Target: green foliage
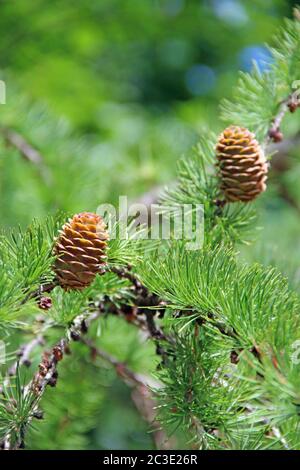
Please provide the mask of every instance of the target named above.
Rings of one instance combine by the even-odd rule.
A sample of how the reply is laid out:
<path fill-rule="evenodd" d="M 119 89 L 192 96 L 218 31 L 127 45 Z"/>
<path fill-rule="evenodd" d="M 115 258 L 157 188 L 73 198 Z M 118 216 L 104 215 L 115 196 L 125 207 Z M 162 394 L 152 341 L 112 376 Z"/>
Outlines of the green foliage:
<path fill-rule="evenodd" d="M 70 325 L 74 319 L 86 310 L 88 313 L 88 297 L 86 292 L 79 292 L 75 291 L 67 292 L 63 291 L 60 287 L 56 287 L 51 295 L 51 297 L 53 304 L 50 312 L 50 316 L 52 317 L 57 324 Z"/>
<path fill-rule="evenodd" d="M 183 316 L 181 320 L 183 325 L 199 318 L 212 323 L 216 322 L 234 333 L 234 338 L 238 340 L 237 347 L 245 348 L 262 344 L 266 341 L 273 347 L 281 349 L 299 335 L 299 323 L 296 313 L 299 308 L 299 300 L 296 294 L 291 292 L 285 279 L 273 269 L 264 268 L 256 264 L 252 266 L 241 266 L 235 259 L 232 252 L 223 245 L 213 249 L 209 247 L 195 252 L 187 250 L 182 246 L 171 246 L 165 256 L 148 261 L 141 271 L 141 278 L 150 290 L 168 301 L 173 310 L 193 311 L 192 318 L 188 315 Z"/>
<path fill-rule="evenodd" d="M 300 28 L 299 9 L 295 9 L 294 13 L 296 20 L 285 19 L 284 24 L 280 29 L 280 31 L 274 41 L 274 45 L 271 49 L 275 62 L 273 66 L 275 76 L 278 84 L 281 84 L 281 91 L 286 94 L 290 91 L 290 87 L 293 82 L 299 80 L 300 70 L 299 62 L 300 60 L 300 42 L 299 38 L 300 34 Z"/>
<path fill-rule="evenodd" d="M 164 212 L 172 213 L 176 214 L 176 210 L 185 204 L 189 204 L 197 211 L 197 204 L 203 205 L 205 240 L 219 244 L 222 240 L 226 239 L 233 244 L 236 242 L 247 242 L 248 238 L 253 236 L 253 227 L 255 223 L 256 213 L 251 204 L 246 205 L 242 203 L 238 203 L 234 205 L 229 204 L 223 208 L 219 208 L 218 202 L 222 204 L 223 197 L 219 188 L 219 183 L 214 170 L 214 149 L 217 137 L 213 133 L 204 134 L 204 130 L 198 143 L 191 155 L 181 159 L 178 166 L 178 182 L 176 186 L 166 190 L 161 200 Z"/>
<path fill-rule="evenodd" d="M 162 394 L 163 403 L 169 404 L 168 398 L 174 400 L 173 407 L 163 406 L 163 420 L 181 420 L 192 431 L 195 438 L 200 437 L 200 448 L 232 448 L 236 449 L 291 448 L 298 448 L 299 442 L 298 394 L 297 394 L 299 366 L 294 365 L 291 369 L 289 352 L 281 350 L 276 357 L 270 353 L 261 356 L 262 363 L 253 357 L 253 353 L 246 351 L 240 353 L 238 366 L 230 363 L 230 352 L 235 345 L 230 338 L 218 335 L 216 330 L 204 324 L 197 335 L 197 328 L 185 327 L 184 334 L 176 344 L 176 360 L 161 375 L 166 386 Z M 191 427 L 191 415 L 187 412 L 186 399 L 192 395 L 191 402 L 188 409 L 193 410 L 199 421 L 200 432 Z M 198 378 L 204 368 L 207 382 Z M 192 379 L 188 383 L 184 378 L 186 369 Z M 194 338 L 194 347 L 186 340 L 187 336 Z M 201 355 L 200 360 L 196 362 L 189 362 L 195 359 L 195 354 Z M 223 421 L 216 426 L 216 420 L 223 417 Z M 281 355 L 279 366 L 274 360 Z M 177 343 L 183 343 L 183 347 L 177 348 Z M 211 371 L 215 371 L 213 378 L 209 375 Z M 201 336 L 205 337 L 205 344 L 201 340 Z M 199 364 L 193 371 L 192 365 Z M 182 405 L 177 409 L 175 402 Z M 203 402 L 198 406 L 199 397 Z M 222 416 L 223 405 L 226 410 Z M 202 386 L 200 394 L 198 386 Z M 174 392 L 177 383 L 177 393 Z M 216 371 L 214 365 L 218 365 Z"/>
<path fill-rule="evenodd" d="M 71 355 L 59 365 L 59 377 L 56 389 L 48 388 L 40 404 L 40 408 L 44 411 L 44 419 L 40 421 L 34 420 L 27 441 L 28 447 L 34 449 L 83 449 L 116 448 L 119 442 L 120 446 L 134 448 L 152 448 L 151 436 L 148 432 L 144 423 L 140 420 L 136 410 L 130 402 L 130 392 L 120 383 L 114 370 L 101 359 L 91 359 L 87 347 L 79 343 L 71 343 Z M 108 316 L 92 326 L 89 336 L 93 338 L 97 346 L 114 355 L 118 360 L 123 361 L 135 370 L 142 372 L 147 369 L 155 367 L 156 362 L 152 343 L 142 343 L 137 330 L 123 320 L 115 316 Z M 55 342 L 62 332 L 51 329 L 47 331 L 49 341 Z M 117 420 L 114 413 L 110 418 L 109 407 L 113 400 Z M 34 371 L 37 365 L 38 355 L 30 370 Z M 135 428 L 131 428 L 130 422 L 134 423 Z M 104 280 L 105 276 L 101 276 L 99 280 Z M 122 433 L 118 430 L 122 424 Z M 121 413 L 125 407 L 126 413 Z"/>
<path fill-rule="evenodd" d="M 10 322 L 25 313 L 28 314 L 34 307 L 30 300 L 33 293 L 40 289 L 41 285 L 46 284 L 52 280 L 54 275 L 52 269 L 54 258 L 52 252 L 53 242 L 57 229 L 57 222 L 50 218 L 41 223 L 36 221 L 24 231 L 20 229 L 11 232 L 8 236 L 2 235 L 0 241 L 0 275 L 1 281 L 0 288 L 1 292 L 0 313 L 1 320 L 0 324 L 2 328 L 5 322 Z"/>
<path fill-rule="evenodd" d="M 243 410 L 240 404 L 244 401 L 249 388 L 246 384 L 239 383 L 237 378 L 233 375 L 228 363 L 228 353 L 220 340 L 216 341 L 205 329 L 190 329 L 176 338 L 176 346 L 173 351 L 174 359 L 159 375 L 165 385 L 160 394 L 162 417 L 165 422 L 176 427 L 184 426 L 194 442 L 204 448 L 217 448 L 222 441 L 223 433 L 230 425 L 232 421 L 237 422 L 242 414 Z"/>
<path fill-rule="evenodd" d="M 265 73 L 261 73 L 255 62 L 251 73 L 241 73 L 237 88 L 236 88 L 233 100 L 224 99 L 221 110 L 223 120 L 232 124 L 238 123 L 248 128 L 255 133 L 261 142 L 266 138 L 270 124 L 275 116 L 279 106 L 284 99 L 297 89 L 294 85 L 294 81 L 299 80 L 300 72 L 300 62 L 299 58 L 300 42 L 300 21 L 296 19 L 294 20 L 286 20 L 284 25 L 277 34 L 274 39 L 274 46 L 270 48 L 272 55 L 272 59 L 267 71 Z"/>
<path fill-rule="evenodd" d="M 110 239 L 108 246 L 108 263 L 110 267 L 119 266 L 135 266 L 140 263 L 144 256 L 151 252 L 155 247 L 156 243 L 151 240 L 148 240 L 148 233 L 145 224 L 138 225 L 133 217 L 133 220 L 123 221 L 122 220 L 117 223 L 110 225 L 108 220 L 108 224 Z"/>
<path fill-rule="evenodd" d="M 53 319 L 54 324 L 69 327 L 78 316 L 83 314 L 86 316 L 97 309 L 99 304 L 104 298 L 109 299 L 118 305 L 122 302 L 131 302 L 132 294 L 130 290 L 130 284 L 127 280 L 120 279 L 114 274 L 109 272 L 104 275 L 97 275 L 93 283 L 88 287 L 82 291 L 63 291 L 60 287 L 56 287 L 51 293 L 52 305 L 48 315 Z"/>
<path fill-rule="evenodd" d="M 17 187 L 17 193 L 10 192 L 11 199 L 7 201 L 3 209 L 4 222 L 10 221 L 11 215 L 21 213 L 19 219 L 22 223 L 27 220 L 27 213 L 23 214 L 25 206 L 31 207 L 31 214 L 39 216 L 60 211 L 68 213 L 85 210 L 95 211 L 98 204 L 105 198 L 101 181 L 103 177 L 103 167 L 101 161 L 96 156 L 92 157 L 93 147 L 84 139 L 74 136 L 67 121 L 63 119 L 57 120 L 51 118 L 45 106 L 34 104 L 21 96 L 16 92 L 11 98 L 8 109 L 4 108 L 1 125 L 21 132 L 23 136 L 33 148 L 38 149 L 42 160 L 41 164 L 29 166 L 27 161 L 19 161 L 23 158 L 20 151 L 10 147 L 3 149 L 2 158 L 12 159 L 12 166 L 5 166 L 4 173 L 5 179 L 1 188 L 4 194 L 8 194 L 10 187 Z M 17 169 L 21 164 L 25 173 L 22 178 Z M 26 197 L 28 182 L 30 182 L 30 192 Z M 83 160 L 82 155 L 87 156 Z"/>
<path fill-rule="evenodd" d="M 8 437 L 15 443 L 24 436 L 28 426 L 28 420 L 32 415 L 32 407 L 35 402 L 35 397 L 31 392 L 27 393 L 24 392 L 25 380 L 22 380 L 18 366 L 17 371 L 12 385 L 6 385 L 4 380 L 2 387 L 2 396 L 0 400 L 0 439 L 2 440 Z"/>
<path fill-rule="evenodd" d="M 99 419 L 98 411 L 106 397 L 103 385 L 105 378 L 105 372 L 100 372 L 85 359 L 87 351 L 84 348 L 79 346 L 72 351 L 73 360 L 62 365 L 59 374 L 59 381 L 55 390 L 51 389 L 48 390 L 41 405 L 45 415 L 45 419 L 39 422 L 35 420 L 34 426 L 32 427 L 29 438 L 29 443 L 30 447 L 38 449 L 84 449 L 88 444 L 88 434 L 95 426 L 96 421 Z M 79 380 L 74 381 L 74 377 L 80 377 Z M 94 386 L 90 387 L 91 381 Z"/>
<path fill-rule="evenodd" d="M 25 372 L 25 366 L 18 368 L 16 377 L 1 379 L 0 438 L 11 437 L 13 443 L 22 440 L 29 423 L 28 449 L 153 448 L 147 427 L 132 405 L 131 395 L 112 366 L 91 354 L 82 343 L 71 343 L 71 354 L 60 363 L 57 389 L 47 388 L 40 404 L 46 419 L 31 421 L 34 398 L 24 387 L 39 367 L 41 353 L 69 334 L 70 325 L 107 303 L 108 307 L 90 328 L 88 334 L 97 346 L 138 373 L 155 375 L 163 386 L 157 392 L 163 428 L 172 430 L 176 439 L 183 437 L 183 446 L 204 449 L 299 449 L 299 364 L 291 360 L 300 335 L 299 312 L 298 233 L 297 204 L 288 210 L 281 184 L 288 188 L 297 202 L 299 167 L 297 147 L 285 172 L 270 179 L 268 192 L 254 204 L 223 204 L 214 167 L 214 148 L 220 123 L 214 107 L 220 96 L 228 95 L 243 47 L 264 42 L 278 27 L 279 19 L 270 15 L 269 2 L 244 1 L 239 22 L 215 9 L 215 2 L 183 2 L 177 13 L 172 1 L 134 3 L 120 0 L 96 2 L 63 2 L 48 2 L 39 1 L 35 3 L 7 2 L 3 7 L 0 24 L 4 34 L 0 60 L 9 88 L 9 100 L 1 109 L 0 164 L 1 224 L 6 230 L 0 237 L 0 331 L 8 350 L 6 368 L 16 360 L 16 349 L 40 333 L 46 342 L 31 352 L 32 366 Z M 185 156 L 179 163 L 177 183 L 162 195 L 163 211 L 175 215 L 182 204 L 203 204 L 205 217 L 204 249 L 189 252 L 186 240 L 159 244 L 129 236 L 113 238 L 108 242 L 108 269 L 82 292 L 65 292 L 58 286 L 48 295 L 53 307 L 42 313 L 32 296 L 53 279 L 53 242 L 66 216 L 50 217 L 58 210 L 68 214 L 95 209 L 102 202 L 116 203 L 120 194 L 127 194 L 132 200 L 151 187 L 173 180 L 175 161 L 184 150 Z M 248 126 L 263 144 L 279 105 L 291 93 L 293 81 L 299 79 L 300 22 L 288 20 L 275 37 L 272 62 L 264 73 L 257 63 L 251 73 L 242 72 L 233 96 L 222 103 L 222 118 L 231 123 Z M 157 307 L 166 313 L 162 320 L 155 319 L 168 340 L 145 341 L 145 314 L 114 316 L 109 307 L 134 306 L 135 294 L 129 279 L 120 279 L 113 270 L 130 266 L 151 293 L 155 293 L 165 302 Z M 203 97 L 191 89 L 190 73 L 205 65 L 218 80 Z M 24 148 L 12 143 L 7 133 L 13 132 L 42 157 L 36 166 L 29 162 Z M 253 241 L 257 223 L 256 212 L 265 228 L 260 234 L 260 252 L 241 243 Z M 298 134 L 296 118 L 285 120 L 286 135 Z M 287 8 L 286 1 L 272 1 L 273 12 L 281 14 Z M 35 215 L 39 219 L 26 229 L 6 229 L 27 225 Z M 191 155 L 185 150 L 199 140 Z M 269 255 L 269 241 L 278 247 Z M 48 105 L 36 103 L 37 96 Z M 280 217 L 281 239 L 277 236 Z M 57 119 L 55 111 L 67 117 Z"/>
<path fill-rule="evenodd" d="M 234 101 L 224 100 L 221 109 L 223 120 L 231 124 L 238 123 L 248 128 L 256 134 L 257 138 L 261 141 L 265 138 L 271 122 L 277 111 L 280 100 L 274 79 L 270 71 L 263 74 L 258 69 L 256 64 L 254 64 L 252 73 L 241 72 L 237 88 L 235 89 Z"/>
<path fill-rule="evenodd" d="M 161 394 L 164 422 L 184 423 L 200 441 L 200 448 L 227 447 L 226 440 L 232 443 L 238 439 L 233 448 L 242 448 L 245 436 L 249 431 L 249 425 L 253 426 L 253 437 L 248 434 L 247 448 L 255 445 L 257 436 L 269 429 L 278 428 L 279 432 L 270 439 L 261 438 L 258 448 L 266 448 L 270 445 L 293 448 L 299 446 L 298 385 L 299 365 L 292 362 L 293 348 L 300 335 L 299 308 L 299 296 L 290 290 L 285 279 L 276 270 L 256 265 L 244 266 L 237 262 L 232 252 L 223 245 L 213 249 L 209 247 L 195 253 L 187 250 L 184 245 L 178 246 L 173 245 L 164 257 L 154 257 L 151 263 L 147 262 L 141 270 L 141 278 L 149 288 L 168 302 L 170 312 L 166 320 L 167 326 L 177 333 L 174 349 L 174 360 L 159 374 L 165 386 Z M 238 366 L 234 368 L 230 361 L 231 350 L 240 355 Z M 289 426 L 281 426 L 288 420 Z"/>

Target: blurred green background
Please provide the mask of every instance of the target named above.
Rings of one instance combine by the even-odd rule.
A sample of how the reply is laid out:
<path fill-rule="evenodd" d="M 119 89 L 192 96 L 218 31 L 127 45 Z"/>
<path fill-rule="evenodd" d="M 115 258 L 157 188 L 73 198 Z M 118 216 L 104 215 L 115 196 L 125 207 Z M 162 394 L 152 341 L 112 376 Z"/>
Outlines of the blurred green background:
<path fill-rule="evenodd" d="M 2 139 L 0 143 L 0 225 L 4 227 L 28 224 L 34 216 L 41 217 L 58 209 L 73 212 L 80 210 L 94 210 L 101 202 L 116 202 L 121 194 L 134 199 L 175 179 L 177 159 L 194 144 L 203 128 L 219 131 L 222 127 L 218 113 L 220 99 L 231 96 L 239 70 L 250 71 L 254 58 L 263 71 L 270 57 L 265 43 L 270 41 L 285 16 L 292 17 L 292 8 L 297 2 L 282 0 L 172 0 L 52 0 L 0 1 L 0 79 L 5 80 L 7 88 L 7 104 L 0 106 L 0 126 L 7 126 L 19 132 L 41 153 L 50 174 L 45 175 L 29 164 Z M 153 448 L 152 440 L 146 425 L 136 411 L 130 399 L 130 392 L 115 376 L 114 371 L 96 368 L 85 359 L 84 353 L 78 345 L 74 352 L 77 361 L 67 361 L 62 367 L 62 378 L 56 391 L 48 391 L 43 405 L 48 418 L 31 432 L 30 448 Z M 258 234 L 258 241 L 252 248 L 242 249 L 246 259 L 277 264 L 290 275 L 294 286 L 299 283 L 299 210 L 283 199 L 278 180 L 288 186 L 299 203 L 299 148 L 290 148 L 288 159 L 290 166 L 279 176 L 274 172 L 268 193 L 259 200 L 262 229 Z M 129 360 L 136 370 L 152 369 L 155 362 L 154 352 L 150 345 L 139 349 L 139 340 L 122 320 L 113 319 L 103 326 L 101 341 L 111 352 Z M 285 131 L 292 134 L 296 125 L 287 120 Z M 81 381 L 72 382 L 75 373 Z M 133 349 L 137 357 L 131 359 Z"/>

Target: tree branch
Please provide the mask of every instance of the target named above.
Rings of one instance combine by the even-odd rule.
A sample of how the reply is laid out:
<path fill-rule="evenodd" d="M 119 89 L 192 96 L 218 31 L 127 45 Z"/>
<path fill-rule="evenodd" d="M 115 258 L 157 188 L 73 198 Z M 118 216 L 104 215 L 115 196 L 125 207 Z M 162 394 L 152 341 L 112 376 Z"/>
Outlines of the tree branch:
<path fill-rule="evenodd" d="M 5 439 L 5 449 L 16 449 L 25 447 L 24 441 L 26 430 L 37 413 L 39 404 L 47 386 L 55 387 L 58 377 L 57 366 L 67 352 L 70 341 L 80 340 L 92 349 L 93 345 L 87 340 L 83 339 L 83 334 L 87 333 L 90 323 L 105 313 L 122 315 L 129 321 L 148 333 L 149 337 L 153 339 L 157 346 L 157 353 L 162 355 L 164 362 L 168 355 L 167 351 L 160 345 L 160 341 L 171 341 L 155 323 L 153 313 L 149 308 L 157 306 L 159 299 L 148 291 L 140 282 L 135 275 L 128 270 L 113 268 L 114 272 L 121 277 L 129 279 L 133 285 L 136 298 L 134 308 L 125 304 L 118 307 L 108 298 L 96 305 L 93 311 L 79 315 L 75 319 L 63 338 L 49 351 L 44 352 L 36 374 L 23 391 L 24 396 L 31 397 L 31 410 L 19 436 L 16 442 L 12 442 L 9 434 Z M 142 376 L 134 373 L 125 365 L 121 363 L 104 351 L 95 350 L 97 355 L 113 365 L 120 376 L 131 384 L 135 384 L 136 388 L 133 398 L 141 407 L 144 402 L 143 416 L 154 418 L 146 399 L 147 395 L 145 381 Z M 30 361 L 29 357 L 32 350 L 43 340 L 40 334 L 30 342 L 22 349 L 22 364 L 29 365 Z M 163 434 L 155 419 L 155 436 L 156 442 L 163 446 L 162 440 Z M 11 369 L 10 374 L 16 373 L 18 361 Z M 39 298 L 41 294 L 41 289 L 32 296 Z M 45 290 L 49 291 L 54 287 L 51 283 Z M 136 313 L 140 307 L 140 314 Z M 146 314 L 144 319 L 141 313 Z M 157 441 L 159 435 L 161 440 Z"/>
<path fill-rule="evenodd" d="M 271 154 L 274 152 L 281 151 L 281 154 L 290 150 L 291 146 L 299 144 L 299 135 L 295 135 L 294 139 L 290 139 L 284 143 L 282 142 L 284 137 L 280 128 L 285 115 L 289 112 L 294 113 L 300 106 L 300 95 L 299 90 L 296 90 L 280 103 L 277 113 L 272 122 L 265 140 L 265 146 Z M 292 207 L 296 210 L 300 216 L 300 205 L 291 194 L 286 185 L 281 181 L 279 181 L 278 186 L 279 195 Z M 276 166 L 276 160 L 274 165 L 273 165 L 280 173 L 286 171 L 286 165 L 277 165 L 277 169 Z M 274 141 L 274 144 L 270 143 Z"/>
<path fill-rule="evenodd" d="M 156 449 L 163 450 L 170 449 L 170 441 L 161 427 L 161 425 L 157 419 L 157 414 L 155 410 L 157 405 L 153 393 L 150 388 L 160 388 L 161 384 L 149 377 L 137 373 L 131 370 L 126 364 L 121 362 L 111 355 L 97 347 L 92 340 L 83 337 L 79 340 L 90 348 L 92 358 L 98 357 L 102 359 L 113 367 L 118 375 L 126 384 L 132 388 L 132 399 L 138 411 L 147 423 L 151 426 L 153 439 Z"/>
<path fill-rule="evenodd" d="M 300 97 L 299 90 L 297 90 L 292 93 L 285 99 L 279 104 L 278 112 L 273 119 L 269 130 L 266 139 L 266 146 L 272 141 L 276 143 L 283 141 L 283 135 L 280 129 L 282 121 L 286 114 L 286 113 L 290 112 L 294 113 L 300 105 Z"/>
<path fill-rule="evenodd" d="M 1 128 L 1 132 L 7 144 L 17 149 L 21 156 L 30 163 L 34 165 L 38 170 L 40 176 L 48 186 L 51 182 L 51 175 L 48 168 L 45 165 L 45 160 L 40 152 L 36 149 L 20 134 L 13 129 L 5 128 Z"/>

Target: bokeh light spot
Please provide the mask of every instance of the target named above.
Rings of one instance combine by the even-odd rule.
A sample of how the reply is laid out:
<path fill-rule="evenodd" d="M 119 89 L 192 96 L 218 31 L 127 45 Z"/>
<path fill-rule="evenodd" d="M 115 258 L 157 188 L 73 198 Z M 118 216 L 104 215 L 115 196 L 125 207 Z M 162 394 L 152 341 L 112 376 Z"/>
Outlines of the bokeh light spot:
<path fill-rule="evenodd" d="M 214 11 L 215 15 L 225 22 L 233 25 L 242 26 L 247 23 L 249 19 L 246 11 L 243 5 L 237 0 L 212 0 L 212 7 Z"/>
<path fill-rule="evenodd" d="M 185 79 L 186 86 L 189 92 L 193 95 L 201 96 L 199 95 L 205 95 L 211 91 L 215 85 L 216 79 L 216 75 L 212 68 L 206 65 L 200 64 L 193 65 L 187 72 Z"/>
<path fill-rule="evenodd" d="M 273 60 L 270 52 L 265 46 L 257 45 L 253 45 L 245 48 L 241 51 L 240 56 L 240 63 L 243 70 L 250 71 L 253 66 L 253 61 L 255 61 L 260 71 L 264 71 L 268 69 Z"/>

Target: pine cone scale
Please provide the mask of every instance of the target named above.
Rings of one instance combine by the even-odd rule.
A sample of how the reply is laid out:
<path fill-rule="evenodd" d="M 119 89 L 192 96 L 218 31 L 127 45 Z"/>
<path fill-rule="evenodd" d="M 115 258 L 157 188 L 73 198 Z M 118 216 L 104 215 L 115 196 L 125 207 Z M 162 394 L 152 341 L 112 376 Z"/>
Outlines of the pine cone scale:
<path fill-rule="evenodd" d="M 106 256 L 104 255 L 100 255 L 100 251 L 99 248 L 88 247 L 85 251 L 88 255 L 89 256 L 93 257 L 95 256 L 100 258 L 98 259 L 106 259 Z M 104 246 L 103 248 L 105 248 Z"/>
<path fill-rule="evenodd" d="M 78 231 L 73 228 L 67 227 L 66 225 L 64 232 L 67 239 L 72 239 L 78 237 L 82 237 L 82 235 Z"/>

